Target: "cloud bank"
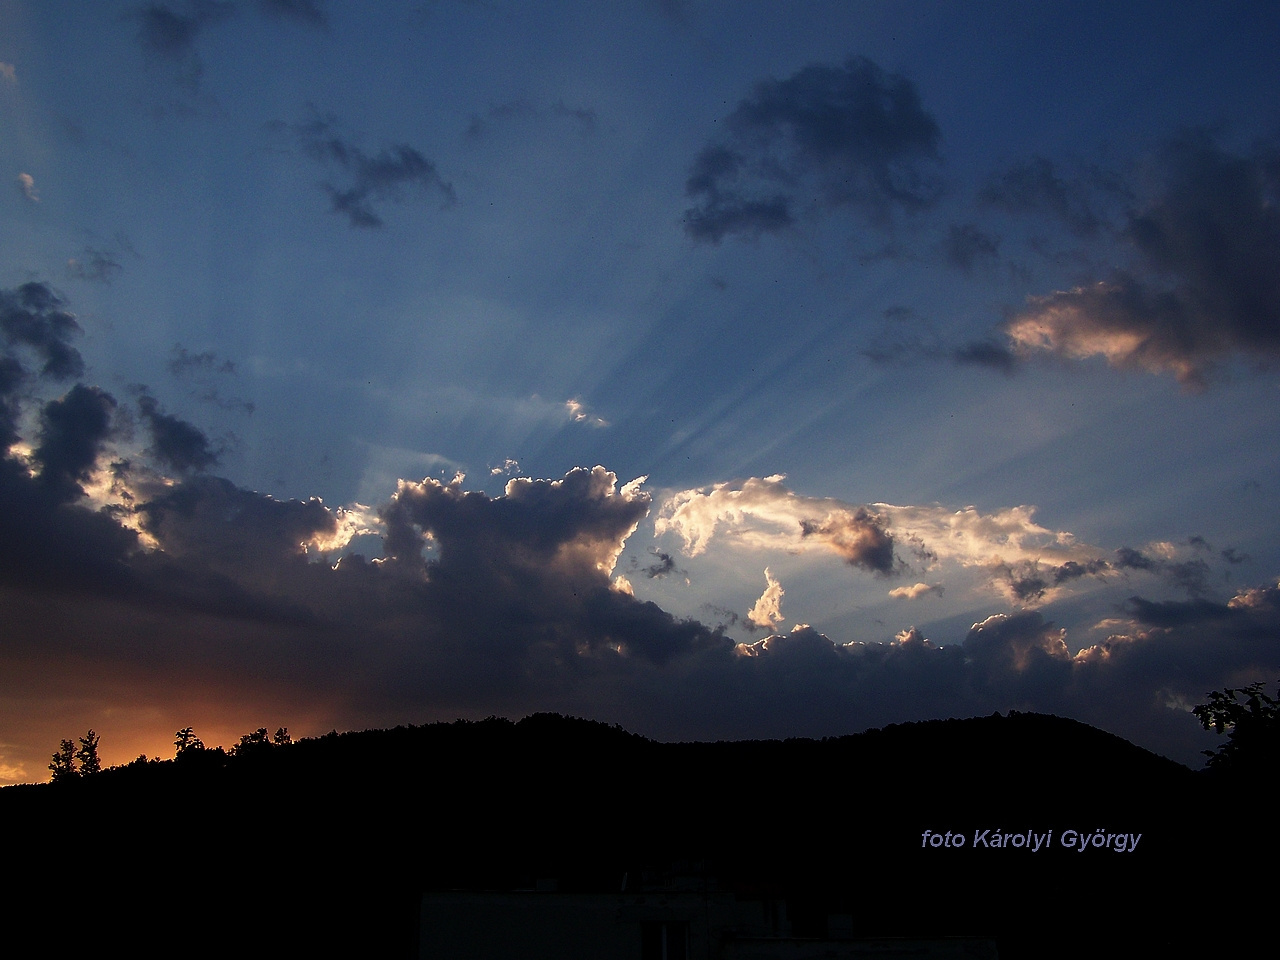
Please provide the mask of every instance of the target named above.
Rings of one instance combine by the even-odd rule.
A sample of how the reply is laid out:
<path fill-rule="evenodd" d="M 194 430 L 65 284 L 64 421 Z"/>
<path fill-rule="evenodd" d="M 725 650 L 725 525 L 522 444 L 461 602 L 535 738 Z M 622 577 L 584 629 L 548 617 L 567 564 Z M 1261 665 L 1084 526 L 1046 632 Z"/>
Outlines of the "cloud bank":
<path fill-rule="evenodd" d="M 576 467 L 555 480 L 513 476 L 498 497 L 467 488 L 465 478 L 401 480 L 378 506 L 275 499 L 212 474 L 218 455 L 201 429 L 174 417 L 145 389 L 136 402 L 141 431 L 126 430 L 129 407 L 98 386 L 72 380 L 84 371 L 72 342 L 80 326 L 51 288 L 34 282 L 0 292 L 0 405 L 7 442 L 0 463 L 0 594 L 8 618 L 0 649 L 0 721 L 20 740 L 49 726 L 102 728 L 106 704 L 128 703 L 141 713 L 121 740 L 227 715 L 288 714 L 280 722 L 300 731 L 554 710 L 610 720 L 656 737 L 689 738 L 832 735 L 897 721 L 1021 708 L 1074 715 L 1191 762 L 1205 743 L 1189 708 L 1211 689 L 1280 671 L 1280 585 L 1240 588 L 1223 599 L 1207 589 L 1208 543 L 1104 551 L 1037 523 L 1029 506 L 992 511 L 846 502 L 799 495 L 775 475 L 674 492 L 656 504 L 640 478 L 624 483 L 603 466 Z M 895 598 L 918 599 L 937 592 L 952 569 L 978 572 L 1004 611 L 984 615 L 961 637 L 932 637 L 908 627 L 887 643 L 835 640 L 802 623 L 781 633 L 783 586 L 771 567 L 748 619 L 771 635 L 750 643 L 639 598 L 616 565 L 651 514 L 657 535 L 678 538 L 691 565 L 713 546 L 826 557 Z M 1183 586 L 1186 600 L 1152 599 L 1136 593 L 1105 617 L 1106 641 L 1072 637 L 1052 620 L 1053 597 L 1093 578 L 1133 576 Z M 14 776 L 41 776 L 47 744 L 36 739 L 4 758 Z M 179 372 L 217 370 L 226 360 L 182 350 L 172 360 Z M 653 546 L 643 582 L 656 583 L 677 568 L 673 555 Z M 368 558 L 351 550 L 357 537 L 381 536 L 383 556 Z M 928 569 L 929 581 L 897 580 L 899 573 Z"/>

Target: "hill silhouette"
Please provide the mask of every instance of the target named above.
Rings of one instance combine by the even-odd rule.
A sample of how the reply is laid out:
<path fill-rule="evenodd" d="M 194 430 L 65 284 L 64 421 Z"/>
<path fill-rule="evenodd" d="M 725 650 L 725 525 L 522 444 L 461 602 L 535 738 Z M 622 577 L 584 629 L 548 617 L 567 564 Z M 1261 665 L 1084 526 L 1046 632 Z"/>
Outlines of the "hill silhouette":
<path fill-rule="evenodd" d="M 0 789 L 0 820 L 8 828 L 9 940 L 52 946 L 77 910 L 89 914 L 94 935 L 141 953 L 417 956 L 418 901 L 425 890 L 523 890 L 551 881 L 559 891 L 609 891 L 682 881 L 744 892 L 769 890 L 784 898 L 795 936 L 826 936 L 829 916 L 851 916 L 854 936 L 982 936 L 996 939 L 1002 956 L 1194 955 L 1217 939 L 1252 936 L 1248 929 L 1231 930 L 1204 899 L 1225 861 L 1274 850 L 1265 800 L 1083 724 L 1047 715 L 1011 715 L 907 724 L 826 740 L 657 743 L 605 724 L 548 714 L 338 734 L 228 754 L 219 749 L 187 752 L 174 761 L 137 762 L 76 781 Z M 1236 883 L 1230 895 L 1243 918 L 1256 894 Z M 1114 839 L 1081 851 L 1077 835 Z"/>

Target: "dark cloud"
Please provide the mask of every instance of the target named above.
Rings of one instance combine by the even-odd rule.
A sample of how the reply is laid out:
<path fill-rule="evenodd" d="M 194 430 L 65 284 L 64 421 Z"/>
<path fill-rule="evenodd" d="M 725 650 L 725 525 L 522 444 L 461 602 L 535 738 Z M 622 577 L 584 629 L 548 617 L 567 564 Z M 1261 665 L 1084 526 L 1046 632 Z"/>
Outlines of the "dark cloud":
<path fill-rule="evenodd" d="M 151 433 L 153 441 L 151 453 L 161 464 L 179 472 L 197 471 L 206 469 L 216 464 L 219 457 L 205 433 L 190 423 L 163 412 L 154 398 L 145 394 L 138 398 L 139 410 Z"/>
<path fill-rule="evenodd" d="M 717 243 L 729 234 L 755 235 L 778 232 L 793 223 L 807 197 L 820 212 L 848 206 L 874 226 L 887 226 L 895 209 L 917 211 L 933 205 L 941 191 L 931 168 L 938 157 L 939 127 L 923 107 L 914 85 L 902 76 L 888 73 L 866 58 L 852 58 L 840 67 L 811 64 L 785 80 L 764 80 L 727 118 L 728 137 L 704 148 L 693 162 L 685 192 L 696 204 L 684 214 L 685 229 L 693 239 Z"/>
<path fill-rule="evenodd" d="M 307 544 L 337 533 L 338 519 L 318 499 L 282 501 L 237 487 L 229 481 L 219 477 L 196 477 L 158 491 L 136 508 L 144 530 L 154 537 L 168 556 L 197 561 L 221 573 L 251 580 L 276 565 L 307 557 Z"/>
<path fill-rule="evenodd" d="M 998 258 L 999 239 L 983 232 L 972 224 L 952 224 L 942 246 L 942 252 L 949 265 L 970 274 L 975 267 L 981 264 L 994 262 Z"/>
<path fill-rule="evenodd" d="M 1064 640 L 1065 632 L 1043 617 L 1037 610 L 1012 614 L 997 614 L 973 626 L 963 641 L 963 649 L 981 683 L 999 688 L 1019 687 L 1028 692 L 1040 685 L 1063 686 L 1071 669 L 1070 654 Z"/>
<path fill-rule="evenodd" d="M 1007 375 L 1014 373 L 1017 367 L 1017 357 L 1006 345 L 989 340 L 982 340 L 970 342 L 954 349 L 950 354 L 956 364 L 977 366 L 999 371 Z"/>
<path fill-rule="evenodd" d="M 492 577 L 496 571 L 524 568 L 535 578 L 553 569 L 592 584 L 600 582 L 602 563 L 611 565 L 627 536 L 648 512 L 650 499 L 644 494 L 622 495 L 614 492 L 615 477 L 601 467 L 575 469 L 558 481 L 517 478 L 507 483 L 505 496 L 495 499 L 477 491 L 463 491 L 460 480 L 447 484 L 428 479 L 416 484 L 402 483 L 393 501 L 383 511 L 388 555 L 411 565 L 423 563 L 424 537 L 429 536 L 439 556 L 432 566 L 443 575 Z"/>
<path fill-rule="evenodd" d="M 167 65 L 175 70 L 174 81 L 194 91 L 203 73 L 203 65 L 196 48 L 198 37 L 205 27 L 229 18 L 236 13 L 236 4 L 222 0 L 191 0 L 184 7 L 184 13 L 164 3 L 149 3 L 135 9 L 125 16 L 138 24 L 137 40 L 144 53 L 157 63 Z"/>
<path fill-rule="evenodd" d="M 683 573 L 677 566 L 675 561 L 670 553 L 654 550 L 653 555 L 657 558 L 655 562 L 641 569 L 645 576 L 650 579 L 661 579 L 672 573 Z"/>
<path fill-rule="evenodd" d="M 69 339 L 82 332 L 73 315 L 67 311 L 63 299 L 48 286 L 38 282 L 28 282 L 16 288 L 0 290 L 0 328 L 8 353 L 20 348 L 29 348 L 41 362 L 40 375 L 63 380 L 83 373 L 83 362 L 78 351 L 69 345 Z"/>
<path fill-rule="evenodd" d="M 849 564 L 881 574 L 889 574 L 895 571 L 894 538 L 888 533 L 882 518 L 859 506 L 854 512 L 833 513 L 823 520 L 801 519 L 801 537 L 823 540 Z"/>
<path fill-rule="evenodd" d="M 1102 356 L 1113 366 L 1172 373 L 1186 386 L 1203 387 L 1216 365 L 1233 354 L 1270 362 L 1280 356 L 1280 190 L 1280 153 L 1268 147 L 1246 157 L 1222 150 L 1206 133 L 1193 131 L 1164 148 L 1150 175 L 1158 184 L 1146 205 L 1130 214 L 1124 236 L 1135 256 L 1135 265 L 1093 285 L 1035 298 L 1004 327 L 1015 347 L 1024 352 L 1043 350 L 1068 358 Z"/>
<path fill-rule="evenodd" d="M 991 339 L 974 340 L 958 345 L 948 343 L 935 324 L 911 311 L 902 312 L 902 308 L 885 312 L 885 322 L 860 353 L 873 363 L 906 367 L 929 361 L 949 361 L 957 365 L 974 366 L 1011 375 L 1018 369 L 1018 357 L 1006 343 Z"/>
<path fill-rule="evenodd" d="M 67 273 L 71 278 L 106 284 L 110 283 L 123 271 L 123 267 L 110 251 L 97 249 L 86 246 L 78 258 L 70 258 L 67 263 Z"/>
<path fill-rule="evenodd" d="M 442 179 L 434 163 L 413 147 L 404 143 L 388 145 L 371 156 L 349 138 L 340 134 L 335 117 L 325 115 L 293 128 L 304 151 L 314 159 L 344 175 L 346 181 L 340 185 L 326 181 L 321 186 L 331 200 L 332 211 L 346 217 L 352 227 L 377 228 L 383 226 L 383 221 L 375 209 L 375 204 L 404 201 L 407 189 L 414 187 L 425 194 L 437 196 L 442 207 L 451 205 L 457 199 L 452 184 Z"/>
<path fill-rule="evenodd" d="M 163 4 L 147 4 L 132 13 L 138 25 L 138 40 L 144 49 L 155 54 L 170 57 L 186 55 L 192 50 L 202 22 L 197 16 L 178 13 Z"/>
<path fill-rule="evenodd" d="M 67 275 L 74 279 L 110 285 L 123 271 L 122 257 L 128 256 L 135 259 L 139 256 L 129 239 L 125 235 L 118 233 L 103 246 L 84 246 L 79 256 L 67 259 Z"/>
<path fill-rule="evenodd" d="M 1029 561 L 1016 564 L 1001 563 L 992 568 L 993 581 L 1003 585 L 1010 598 L 1020 603 L 1032 603 L 1042 600 L 1050 589 L 1087 576 L 1105 578 L 1108 574 L 1141 571 L 1157 575 L 1189 596 L 1200 596 L 1207 593 L 1211 567 L 1203 558 L 1194 558 L 1183 560 L 1149 556 L 1131 547 L 1121 547 L 1115 551 L 1112 559 L 1100 557 L 1082 561 L 1067 561 L 1058 565 Z"/>
<path fill-rule="evenodd" d="M 253 403 L 238 397 L 223 395 L 219 381 L 222 377 L 236 375 L 236 366 L 231 360 L 220 358 L 211 351 L 192 353 L 180 344 L 175 344 L 171 351 L 167 367 L 171 375 L 178 379 L 186 381 L 200 388 L 190 394 L 200 401 L 210 403 L 224 410 L 235 410 L 251 415 L 255 408 Z"/>
<path fill-rule="evenodd" d="M 62 500 L 70 500 L 82 494 L 81 484 L 87 480 L 107 439 L 112 435 L 112 420 L 117 404 L 111 395 L 97 388 L 76 384 L 67 394 L 46 404 L 40 414 L 39 443 L 33 453 L 33 460 L 39 465 L 41 481 Z"/>
<path fill-rule="evenodd" d="M 216 354 L 211 351 L 192 353 L 179 344 L 175 344 L 171 351 L 170 359 L 167 364 L 170 373 L 177 377 L 207 377 L 213 374 L 235 374 L 235 367 L 232 361 L 218 358 Z"/>

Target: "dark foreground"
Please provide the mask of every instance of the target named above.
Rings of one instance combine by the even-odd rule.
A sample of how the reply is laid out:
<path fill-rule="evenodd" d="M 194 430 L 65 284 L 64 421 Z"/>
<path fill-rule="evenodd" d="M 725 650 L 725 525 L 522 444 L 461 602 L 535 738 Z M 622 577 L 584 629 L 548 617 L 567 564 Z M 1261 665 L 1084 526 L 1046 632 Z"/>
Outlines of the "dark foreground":
<path fill-rule="evenodd" d="M 467 936 L 447 924 L 501 925 L 504 915 L 545 940 L 553 908 L 582 936 L 593 903 L 637 911 L 636 957 L 653 950 L 650 908 L 659 899 L 762 911 L 756 929 L 803 947 L 862 940 L 901 947 L 944 938 L 978 956 L 993 944 L 1001 958 L 1261 955 L 1270 949 L 1270 897 L 1277 854 L 1273 795 L 1264 783 L 1241 784 L 1200 774 L 1076 722 L 1032 714 L 915 724 L 825 741 L 657 744 L 604 725 L 540 714 L 516 724 L 499 720 L 337 735 L 228 756 L 214 750 L 117 768 L 74 782 L 0 790 L 0 818 L 5 844 L 1 939 L 8 956 L 165 955 L 418 957 L 445 942 L 464 956 Z M 715 932 L 693 941 L 702 954 L 727 949 Z"/>

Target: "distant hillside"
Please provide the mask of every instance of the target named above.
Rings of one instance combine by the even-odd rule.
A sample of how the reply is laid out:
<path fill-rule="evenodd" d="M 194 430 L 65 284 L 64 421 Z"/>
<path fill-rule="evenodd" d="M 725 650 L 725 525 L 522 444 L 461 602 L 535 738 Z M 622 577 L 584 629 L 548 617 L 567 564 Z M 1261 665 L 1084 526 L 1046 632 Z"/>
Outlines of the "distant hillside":
<path fill-rule="evenodd" d="M 97 930 L 130 937 L 142 949 L 180 937 L 245 950 L 245 923 L 254 929 L 253 949 L 311 947 L 324 956 L 342 944 L 366 956 L 414 956 L 418 897 L 425 889 L 509 889 L 554 880 L 559 890 L 609 890 L 684 874 L 732 889 L 777 888 L 788 898 L 801 929 L 833 912 L 853 914 L 859 935 L 969 934 L 1001 937 L 1003 956 L 1017 956 L 1044 929 L 1061 924 L 1061 944 L 1097 948 L 1108 918 L 1122 920 L 1121 940 L 1156 937 L 1171 949 L 1217 932 L 1201 904 L 1205 875 L 1230 854 L 1257 851 L 1256 808 L 1207 777 L 1077 721 L 1027 714 L 906 724 L 835 739 L 661 744 L 604 724 L 543 714 L 515 722 L 497 719 L 339 734 L 225 755 L 220 749 L 186 754 L 176 761 L 136 763 L 74 782 L 0 789 L 0 821 L 7 826 L 9 872 L 22 878 L 5 929 L 50 940 L 67 913 L 91 904 Z M 1132 851 L 1062 845 L 1067 832 L 1141 838 Z M 928 837 L 949 832 L 951 844 L 934 848 Z"/>

